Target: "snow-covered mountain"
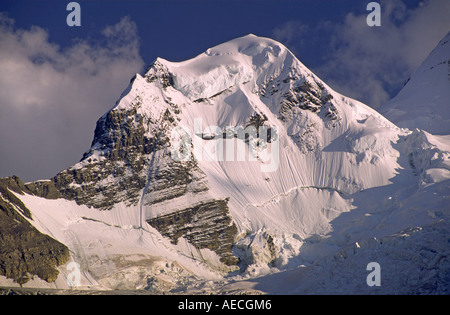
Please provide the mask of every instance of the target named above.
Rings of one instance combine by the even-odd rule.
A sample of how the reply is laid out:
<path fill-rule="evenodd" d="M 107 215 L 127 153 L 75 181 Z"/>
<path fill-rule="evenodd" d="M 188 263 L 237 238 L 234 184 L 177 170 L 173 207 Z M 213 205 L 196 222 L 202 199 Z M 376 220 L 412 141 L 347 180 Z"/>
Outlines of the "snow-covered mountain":
<path fill-rule="evenodd" d="M 30 259 L 19 259 L 24 268 L 2 272 L 1 284 L 19 280 L 26 286 L 68 287 L 74 264 L 80 268 L 78 286 L 94 289 L 146 289 L 159 291 L 222 292 L 258 290 L 271 293 L 358 292 L 373 289 L 365 284 L 367 262 L 378 261 L 384 270 L 399 261 L 412 270 L 408 264 L 418 251 L 403 248 L 410 236 L 431 252 L 418 268 L 436 270 L 432 292 L 449 292 L 450 266 L 446 258 L 450 248 L 447 235 L 450 191 L 450 136 L 399 127 L 366 105 L 335 92 L 307 68 L 282 44 L 270 39 L 247 35 L 209 49 L 191 60 L 175 63 L 159 58 L 142 75 L 136 74 L 114 107 L 98 120 L 92 145 L 79 162 L 51 179 L 23 184 L 17 177 L 2 179 L 0 205 L 9 218 L 31 225 L 65 248 L 51 261 L 60 274 L 45 278 L 29 266 Z M 406 281 L 393 275 L 382 274 L 388 292 Z M 419 280 L 407 287 L 408 292 L 419 292 L 423 284 Z M 409 84 L 430 78 L 419 73 Z M 446 55 L 439 46 L 429 57 Z M 443 92 L 440 103 L 450 102 L 450 97 Z M 24 237 L 24 247 L 37 247 Z M 415 95 L 406 91 L 402 101 Z M 390 253 L 397 250 L 401 253 L 400 258 Z M 36 274 L 40 279 L 27 279 Z"/>
<path fill-rule="evenodd" d="M 398 126 L 408 128 L 412 130 L 418 128 L 437 135 L 446 135 L 450 134 L 450 48 L 450 31 L 438 44 L 419 68 L 411 77 L 397 96 L 379 108 L 380 112 Z"/>

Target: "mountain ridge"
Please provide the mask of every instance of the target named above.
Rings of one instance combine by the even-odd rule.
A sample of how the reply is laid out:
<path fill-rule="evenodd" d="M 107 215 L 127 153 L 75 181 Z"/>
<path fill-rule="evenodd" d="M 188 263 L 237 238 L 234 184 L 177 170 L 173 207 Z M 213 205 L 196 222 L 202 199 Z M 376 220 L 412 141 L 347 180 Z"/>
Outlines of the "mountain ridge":
<path fill-rule="evenodd" d="M 40 231 L 50 235 L 70 249 L 71 259 L 81 265 L 84 286 L 96 288 L 142 288 L 160 290 L 194 287 L 199 284 L 194 278 L 217 281 L 240 270 L 239 277 L 253 277 L 277 270 L 289 270 L 313 262 L 358 238 L 369 239 L 375 235 L 408 228 L 418 220 L 408 219 L 407 196 L 428 196 L 430 187 L 443 199 L 434 203 L 434 211 L 423 206 L 413 212 L 425 225 L 448 217 L 444 200 L 448 196 L 449 150 L 446 137 L 400 128 L 368 106 L 334 91 L 307 68 L 282 44 L 270 39 L 247 35 L 213 47 L 187 61 L 174 63 L 158 57 L 143 75 L 136 74 L 115 105 L 97 121 L 92 145 L 79 162 L 48 180 L 24 184 L 23 195 L 16 195 L 30 210 L 34 219 L 27 218 Z M 68 273 L 62 270 L 55 285 L 65 288 L 64 277 Z M 380 223 L 375 230 L 366 230 L 373 220 Z M 363 194 L 370 194 L 374 204 L 364 201 Z M 341 219 L 353 215 L 355 223 Z M 405 184 L 413 179 L 418 185 Z M 397 203 L 395 207 L 390 206 L 391 199 Z"/>
<path fill-rule="evenodd" d="M 401 127 L 405 127 L 412 129 L 418 128 L 437 135 L 443 135 L 450 134 L 450 123 L 449 119 L 450 115 L 448 101 L 450 94 L 448 87 L 450 80 L 450 31 L 441 40 L 426 59 L 411 77 L 400 92 L 391 100 L 381 106 L 379 110 L 382 114 Z"/>

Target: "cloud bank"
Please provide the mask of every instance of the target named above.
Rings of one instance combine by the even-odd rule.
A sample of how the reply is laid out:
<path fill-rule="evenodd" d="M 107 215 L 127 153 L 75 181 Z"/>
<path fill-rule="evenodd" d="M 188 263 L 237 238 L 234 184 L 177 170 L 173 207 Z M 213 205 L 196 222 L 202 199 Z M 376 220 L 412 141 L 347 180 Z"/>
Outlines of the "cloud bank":
<path fill-rule="evenodd" d="M 126 88 L 131 77 L 143 69 L 144 63 L 139 54 L 139 40 L 136 24 L 127 17 L 122 18 L 117 24 L 106 27 L 96 41 L 79 39 L 75 40 L 70 47 L 62 48 L 49 41 L 49 32 L 35 25 L 28 29 L 16 29 L 13 20 L 0 12 L 0 173 L 0 177 L 16 175 L 25 180 L 47 179 L 79 160 L 84 152 L 90 147 L 96 120 L 114 105 L 121 92 Z"/>

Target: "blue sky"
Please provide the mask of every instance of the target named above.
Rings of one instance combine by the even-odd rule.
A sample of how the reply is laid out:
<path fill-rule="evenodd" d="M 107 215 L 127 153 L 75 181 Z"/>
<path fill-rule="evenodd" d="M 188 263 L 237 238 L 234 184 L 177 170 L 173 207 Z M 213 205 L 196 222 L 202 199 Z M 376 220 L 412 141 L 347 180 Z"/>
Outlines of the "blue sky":
<path fill-rule="evenodd" d="M 77 1 L 81 7 L 81 27 L 69 27 L 66 23 L 68 1 L 44 1 L 0 0 L 0 124 L 0 176 L 18 175 L 26 180 L 49 178 L 79 160 L 90 144 L 97 119 L 112 107 L 134 73 L 141 72 L 157 57 L 178 61 L 189 59 L 211 47 L 231 39 L 251 33 L 277 40 L 287 46 L 303 63 L 337 91 L 366 103 L 375 108 L 395 96 L 404 83 L 438 42 L 450 29 L 450 0 L 393 0 L 377 1 L 381 6 L 381 27 L 369 27 L 366 22 L 368 0 L 265 0 L 222 1 L 218 0 L 174 1 L 167 0 L 103 1 Z"/>
<path fill-rule="evenodd" d="M 135 0 L 127 1 L 77 1 L 82 9 L 82 27 L 69 27 L 64 23 L 67 15 L 66 6 L 70 1 L 35 1 L 1 0 L 0 9 L 7 12 L 15 21 L 17 27 L 29 27 L 36 24 L 50 31 L 50 40 L 69 46 L 72 39 L 90 36 L 95 38 L 104 27 L 117 23 L 124 16 L 129 16 L 137 25 L 142 42 L 141 53 L 148 63 L 157 56 L 163 56 L 174 61 L 187 59 L 213 45 L 218 44 L 230 39 L 251 33 L 258 35 L 271 37 L 273 30 L 288 21 L 295 20 L 311 25 L 323 20 L 338 22 L 349 12 L 364 13 L 366 1 L 357 0 L 335 1 L 316 0 L 290 1 L 266 1 L 262 0 L 240 1 L 236 0 L 220 1 L 213 0 L 179 1 L 164 0 L 156 1 Z"/>

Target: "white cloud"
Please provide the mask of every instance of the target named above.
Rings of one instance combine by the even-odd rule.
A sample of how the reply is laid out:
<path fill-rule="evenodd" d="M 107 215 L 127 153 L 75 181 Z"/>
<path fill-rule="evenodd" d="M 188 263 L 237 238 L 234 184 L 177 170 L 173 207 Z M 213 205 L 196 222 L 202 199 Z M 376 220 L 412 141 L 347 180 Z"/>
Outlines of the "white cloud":
<path fill-rule="evenodd" d="M 18 175 L 26 180 L 49 178 L 78 160 L 89 147 L 92 139 L 96 120 L 114 105 L 121 92 L 126 88 L 131 77 L 142 70 L 144 64 L 139 54 L 139 41 L 136 24 L 127 17 L 122 18 L 117 24 L 106 27 L 102 33 L 102 38 L 96 41 L 76 40 L 72 46 L 63 48 L 49 41 L 49 32 L 35 25 L 28 29 L 15 29 L 13 20 L 0 13 L 0 112 L 0 176 Z"/>
<path fill-rule="evenodd" d="M 304 46 L 305 42 L 303 38 L 306 33 L 310 31 L 309 25 L 303 24 L 298 21 L 291 20 L 284 23 L 273 30 L 272 35 L 274 39 L 282 43 L 291 50 L 294 55 L 298 55 L 299 53 L 298 48 Z"/>

